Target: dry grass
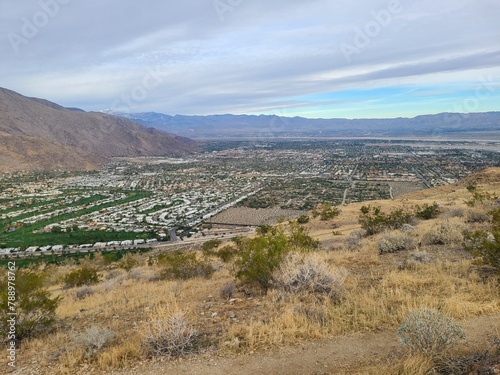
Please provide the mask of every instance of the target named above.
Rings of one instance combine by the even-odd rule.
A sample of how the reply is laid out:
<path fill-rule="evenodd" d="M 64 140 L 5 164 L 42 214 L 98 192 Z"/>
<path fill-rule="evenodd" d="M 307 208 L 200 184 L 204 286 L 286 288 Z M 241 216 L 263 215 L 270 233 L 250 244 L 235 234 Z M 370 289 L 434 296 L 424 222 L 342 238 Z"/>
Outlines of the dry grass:
<path fill-rule="evenodd" d="M 418 223 L 411 233 L 417 242 L 424 243 L 423 238 L 444 223 L 452 223 L 452 239 L 445 245 L 435 245 L 433 240 L 415 254 L 425 254 L 425 262 L 411 261 L 415 256 L 405 251 L 379 255 L 378 242 L 383 234 L 364 239 L 357 251 L 342 250 L 332 251 L 323 250 L 314 254 L 316 261 L 333 269 L 346 268 L 349 272 L 343 283 L 344 289 L 338 300 L 305 293 L 288 293 L 285 299 L 278 290 L 271 290 L 266 296 L 246 285 L 236 284 L 229 294 L 220 292 L 227 285 L 235 282 L 231 264 L 218 264 L 217 270 L 208 281 L 197 278 L 180 282 L 158 280 L 159 266 L 145 266 L 146 257 L 137 259 L 140 265 L 127 272 L 99 268 L 104 281 L 92 287 L 95 293 L 80 300 L 75 299 L 76 289 L 62 289 L 60 282 L 62 276 L 77 266 L 69 264 L 59 267 L 49 267 L 49 283 L 52 294 L 65 296 L 57 311 L 59 325 L 55 331 L 45 336 L 26 341 L 19 353 L 20 366 L 37 367 L 40 374 L 70 374 L 89 373 L 90 367 L 102 372 L 126 367 L 146 358 L 143 351 L 141 329 L 149 324 L 159 309 L 173 308 L 186 312 L 186 318 L 198 333 L 202 342 L 221 354 L 226 353 L 244 352 L 348 333 L 367 332 L 382 328 L 395 330 L 411 310 L 425 307 L 436 309 L 456 320 L 500 312 L 500 291 L 497 280 L 482 277 L 476 271 L 476 267 L 461 249 L 460 240 L 466 216 L 460 216 L 445 220 L 440 218 Z M 338 241 L 342 244 L 350 233 L 359 229 L 357 222 L 360 203 L 342 207 L 342 214 L 332 221 L 341 235 L 333 237 L 332 222 L 320 222 L 316 219 L 305 225 L 315 237 Z M 114 339 L 91 358 L 85 357 L 85 350 L 74 344 L 74 338 L 92 324 L 115 333 Z M 366 367 L 364 374 L 426 374 L 432 366 L 428 359 L 416 356 L 402 359 L 387 366 Z M 465 189 L 453 192 L 446 187 L 431 197 L 428 192 L 413 193 L 422 195 L 419 204 L 437 202 L 446 206 L 445 213 L 463 205 Z M 391 211 L 394 204 L 409 206 L 409 201 L 381 201 L 372 203 L 381 206 L 382 210 Z"/>

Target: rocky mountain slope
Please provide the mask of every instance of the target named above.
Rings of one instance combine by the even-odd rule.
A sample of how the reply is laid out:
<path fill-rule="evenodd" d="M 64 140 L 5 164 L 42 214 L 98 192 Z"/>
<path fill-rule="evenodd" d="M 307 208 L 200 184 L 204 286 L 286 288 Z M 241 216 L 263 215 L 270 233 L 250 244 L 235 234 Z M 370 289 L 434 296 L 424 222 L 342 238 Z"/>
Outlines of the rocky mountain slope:
<path fill-rule="evenodd" d="M 73 109 L 68 109 L 46 100 L 26 97 L 9 90 L 0 88 L 0 172 L 20 170 L 69 169 L 91 169 L 115 156 L 158 155 L 179 155 L 196 150 L 196 143 L 192 140 L 140 125 L 128 119 L 116 117 L 101 113 L 90 113 Z"/>

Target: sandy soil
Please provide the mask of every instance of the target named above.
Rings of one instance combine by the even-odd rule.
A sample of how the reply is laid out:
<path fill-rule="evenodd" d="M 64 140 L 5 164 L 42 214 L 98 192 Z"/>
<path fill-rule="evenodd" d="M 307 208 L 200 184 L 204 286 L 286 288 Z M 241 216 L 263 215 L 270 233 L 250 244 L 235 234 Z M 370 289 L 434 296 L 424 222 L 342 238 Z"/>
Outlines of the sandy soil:
<path fill-rule="evenodd" d="M 115 375 L 145 375 L 152 374 L 199 375 L 253 375 L 257 374 L 276 375 L 304 375 L 351 374 L 360 373 L 359 369 L 369 365 L 373 366 L 391 363 L 391 360 L 404 354 L 404 350 L 399 343 L 394 330 L 383 330 L 378 332 L 335 337 L 329 340 L 307 342 L 300 345 L 272 350 L 264 353 L 258 353 L 238 356 L 230 358 L 203 356 L 174 363 L 170 362 L 144 363 L 140 364 L 134 369 L 111 373 Z M 460 322 L 467 335 L 466 347 L 472 348 L 485 342 L 493 334 L 500 329 L 500 313 L 492 316 L 485 316 Z"/>

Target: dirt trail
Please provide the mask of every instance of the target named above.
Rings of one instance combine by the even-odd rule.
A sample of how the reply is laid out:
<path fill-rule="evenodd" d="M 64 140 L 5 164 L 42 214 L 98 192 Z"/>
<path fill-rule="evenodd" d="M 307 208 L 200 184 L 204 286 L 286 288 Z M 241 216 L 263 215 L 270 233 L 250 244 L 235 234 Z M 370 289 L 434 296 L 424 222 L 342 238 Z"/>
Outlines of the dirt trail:
<path fill-rule="evenodd" d="M 171 374 L 180 375 L 256 375 L 320 375 L 345 373 L 350 374 L 357 374 L 356 370 L 364 366 L 390 363 L 392 359 L 401 355 L 404 351 L 398 341 L 394 330 L 335 337 L 329 340 L 306 342 L 300 345 L 272 350 L 249 355 L 243 355 L 230 358 L 212 357 L 203 357 L 179 363 L 151 363 L 138 365 L 135 369 L 112 373 L 123 375 Z M 500 330 L 500 314 L 485 316 L 460 322 L 467 335 L 467 347 L 473 348 L 477 345 L 484 344 L 489 336 Z"/>

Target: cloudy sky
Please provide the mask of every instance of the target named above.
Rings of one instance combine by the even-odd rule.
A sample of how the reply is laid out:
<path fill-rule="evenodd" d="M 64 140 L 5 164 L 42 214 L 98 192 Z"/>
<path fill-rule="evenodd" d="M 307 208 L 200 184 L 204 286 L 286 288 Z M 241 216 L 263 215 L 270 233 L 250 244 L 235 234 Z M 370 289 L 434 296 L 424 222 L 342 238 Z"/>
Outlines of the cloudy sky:
<path fill-rule="evenodd" d="M 42 97 L 63 105 L 92 110 L 110 109 L 131 112 L 155 111 L 170 114 L 271 114 L 317 118 L 345 117 L 352 118 L 412 116 L 440 112 L 479 112 L 500 110 L 500 0 L 186 0 L 182 1 L 76 0 L 0 0 L 0 86 L 31 96 Z"/>

